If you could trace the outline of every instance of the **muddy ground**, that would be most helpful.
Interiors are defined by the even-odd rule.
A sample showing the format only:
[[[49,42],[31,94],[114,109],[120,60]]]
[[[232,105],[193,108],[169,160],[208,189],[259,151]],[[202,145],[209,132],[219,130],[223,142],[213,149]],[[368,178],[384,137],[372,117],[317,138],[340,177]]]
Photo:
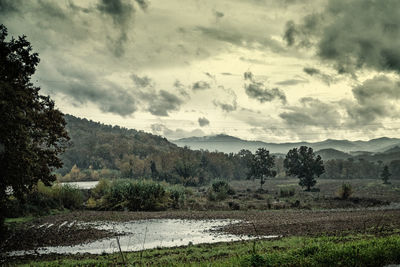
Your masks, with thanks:
[[[383,234],[400,229],[400,209],[392,209],[382,210],[377,209],[373,210],[318,211],[298,210],[256,211],[211,211],[207,212],[197,211],[133,212],[89,211],[80,211],[38,218],[33,221],[12,226],[12,230],[7,233],[5,237],[1,239],[1,251],[29,250],[44,246],[73,245],[115,235],[115,233],[94,229],[87,226],[79,225],[79,222],[108,221],[126,221],[148,219],[237,219],[244,220],[240,223],[225,227],[223,231],[234,234],[249,235],[309,236],[328,235],[342,235],[348,233],[367,233]]]

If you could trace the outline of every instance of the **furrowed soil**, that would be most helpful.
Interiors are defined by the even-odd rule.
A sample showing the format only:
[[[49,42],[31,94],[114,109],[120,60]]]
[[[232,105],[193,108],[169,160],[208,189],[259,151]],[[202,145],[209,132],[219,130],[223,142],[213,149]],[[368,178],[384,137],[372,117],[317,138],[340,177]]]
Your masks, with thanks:
[[[115,233],[95,229],[85,226],[81,226],[76,222],[127,221],[153,219],[240,219],[241,223],[225,226],[222,231],[234,234],[247,235],[309,236],[332,235],[343,235],[351,233],[373,233],[379,235],[383,235],[400,229],[400,209],[376,210],[355,210],[321,211],[297,210],[257,211],[195,211],[135,212],[87,211],[81,211],[49,216],[38,218],[30,222],[14,225],[1,242],[1,251],[26,250],[33,249],[44,246],[73,245],[115,235]]]

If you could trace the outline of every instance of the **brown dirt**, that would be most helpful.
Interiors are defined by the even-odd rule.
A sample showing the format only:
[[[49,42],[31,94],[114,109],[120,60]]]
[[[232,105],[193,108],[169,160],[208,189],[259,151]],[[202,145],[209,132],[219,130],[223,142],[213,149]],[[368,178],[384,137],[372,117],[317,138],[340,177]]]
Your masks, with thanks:
[[[73,245],[115,235],[109,232],[76,225],[69,227],[64,226],[60,227],[64,222],[82,221],[86,222],[95,221],[129,221],[133,220],[171,218],[178,219],[239,219],[244,221],[240,223],[228,226],[223,230],[230,233],[244,235],[271,235],[292,236],[341,235],[349,232],[362,233],[367,232],[380,233],[400,229],[400,210],[358,210],[336,211],[283,210],[273,211],[208,211],[204,212],[198,211],[134,212],[88,211],[80,211],[38,218],[35,221],[18,225],[2,239],[0,247],[2,251],[33,249],[44,246],[65,245]],[[37,227],[46,223],[47,226]],[[48,224],[54,224],[50,228]]]

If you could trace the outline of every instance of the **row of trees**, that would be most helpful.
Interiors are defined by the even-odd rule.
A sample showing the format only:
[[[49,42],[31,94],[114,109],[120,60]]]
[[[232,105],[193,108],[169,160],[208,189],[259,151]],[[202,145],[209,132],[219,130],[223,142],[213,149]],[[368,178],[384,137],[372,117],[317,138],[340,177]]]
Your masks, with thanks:
[[[316,156],[311,147],[302,146],[299,148],[294,148],[289,151],[286,156],[283,163],[286,170],[286,174],[289,176],[297,176],[300,180],[299,185],[306,188],[309,192],[316,183],[316,177],[318,177],[324,173],[324,163],[319,155]],[[269,151],[264,148],[259,148],[254,155],[250,154],[250,159],[248,162],[249,169],[248,178],[255,178],[260,179],[260,189],[268,177],[275,177],[277,173],[275,169],[275,157],[269,153]]]

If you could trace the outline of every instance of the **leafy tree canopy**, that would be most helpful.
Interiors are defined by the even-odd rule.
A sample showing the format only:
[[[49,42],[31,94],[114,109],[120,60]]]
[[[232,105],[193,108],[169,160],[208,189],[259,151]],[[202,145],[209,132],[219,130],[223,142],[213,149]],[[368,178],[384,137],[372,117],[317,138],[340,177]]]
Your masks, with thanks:
[[[22,200],[25,192],[31,189],[40,180],[45,184],[49,185],[55,178],[51,171],[62,166],[62,161],[57,157],[65,148],[69,139],[66,131],[63,114],[54,107],[54,103],[50,98],[39,94],[40,88],[33,85],[30,81],[31,77],[35,72],[39,59],[38,54],[32,52],[32,48],[25,36],[7,41],[7,30],[4,25],[0,25],[0,119],[1,123],[0,132],[0,203],[2,210],[7,199],[6,189],[12,188],[13,195]]]
[[[270,155],[269,151],[264,148],[259,148],[255,153],[252,158],[250,162],[250,171],[248,174],[249,178],[253,178],[260,179],[260,188],[265,182],[265,178],[268,177],[275,177],[276,175],[276,171],[271,169],[274,167],[275,163],[275,157],[272,155]]]
[[[323,162],[320,156],[315,156],[312,147],[301,146],[300,148],[293,148],[288,152],[284,161],[284,166],[286,169],[286,174],[292,176],[297,176],[300,180],[299,185],[303,187],[307,187],[308,192],[316,183],[315,177],[318,177],[325,172]]]

